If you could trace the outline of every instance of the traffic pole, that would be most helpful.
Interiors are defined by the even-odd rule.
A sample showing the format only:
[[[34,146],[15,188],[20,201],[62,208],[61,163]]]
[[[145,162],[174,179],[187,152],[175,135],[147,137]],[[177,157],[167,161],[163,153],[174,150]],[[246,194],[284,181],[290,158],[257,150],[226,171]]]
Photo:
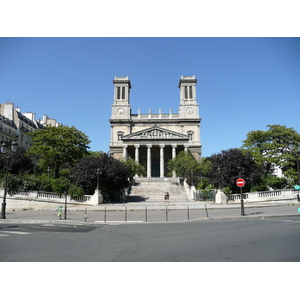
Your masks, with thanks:
[[[243,187],[245,186],[245,180],[241,178],[238,178],[236,181],[236,185],[241,188],[240,189],[241,207],[241,215],[244,216],[245,216],[244,207],[243,197],[242,188]]]
[[[242,191],[242,187],[240,187],[240,191],[241,203],[241,215],[244,216],[245,216],[244,206],[243,195]]]

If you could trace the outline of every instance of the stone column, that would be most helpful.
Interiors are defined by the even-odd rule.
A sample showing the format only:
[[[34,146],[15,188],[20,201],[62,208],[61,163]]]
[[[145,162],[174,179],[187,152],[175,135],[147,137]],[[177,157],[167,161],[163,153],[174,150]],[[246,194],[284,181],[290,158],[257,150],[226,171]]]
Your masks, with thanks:
[[[187,152],[188,150],[188,144],[184,144],[184,151]]]
[[[135,150],[135,161],[138,165],[139,163],[139,150],[140,144],[134,144]],[[138,174],[135,174],[136,177],[138,177]]]
[[[171,145],[172,147],[172,159],[175,159],[176,157],[176,150],[177,144],[173,144]],[[175,178],[176,176],[176,174],[173,170],[172,175],[172,177]]]
[[[160,177],[164,177],[164,149],[165,145],[163,144],[161,144],[159,145],[160,149]]]
[[[147,149],[147,177],[150,178],[151,176],[151,150],[152,144],[148,144],[146,145]]]
[[[139,150],[140,144],[134,144],[135,150],[135,162],[138,163],[139,163]]]
[[[124,144],[123,147],[123,157],[126,162],[127,160],[127,149],[128,145],[126,144]]]

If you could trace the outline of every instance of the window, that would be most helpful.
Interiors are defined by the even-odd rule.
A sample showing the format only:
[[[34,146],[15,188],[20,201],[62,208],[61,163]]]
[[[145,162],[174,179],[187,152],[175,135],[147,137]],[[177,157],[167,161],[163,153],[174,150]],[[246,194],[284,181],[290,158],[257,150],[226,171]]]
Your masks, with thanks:
[[[125,87],[117,87],[117,99],[120,99],[125,100],[126,96],[125,98]]]
[[[188,131],[187,133],[189,137],[189,141],[193,141],[193,137],[194,133],[193,131]]]
[[[118,142],[122,141],[122,137],[124,133],[125,132],[120,131],[118,133],[117,131],[118,138]]]
[[[192,86],[189,86],[189,98],[192,99],[193,97]]]
[[[125,99],[125,87],[122,87],[122,99]]]
[[[185,99],[193,99],[193,86],[185,86],[184,89],[184,95]]]
[[[117,99],[120,99],[120,87],[117,87]]]

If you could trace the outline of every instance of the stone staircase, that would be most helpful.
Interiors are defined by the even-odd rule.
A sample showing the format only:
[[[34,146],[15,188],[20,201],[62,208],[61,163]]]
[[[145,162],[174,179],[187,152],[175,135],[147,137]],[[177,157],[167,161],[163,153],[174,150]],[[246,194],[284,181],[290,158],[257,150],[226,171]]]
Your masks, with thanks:
[[[135,182],[132,186],[130,193],[127,197],[127,201],[133,202],[146,201],[150,202],[161,201],[165,201],[164,197],[165,191],[169,193],[170,197],[169,202],[178,201],[188,201],[184,187],[178,184],[177,178],[135,178]]]

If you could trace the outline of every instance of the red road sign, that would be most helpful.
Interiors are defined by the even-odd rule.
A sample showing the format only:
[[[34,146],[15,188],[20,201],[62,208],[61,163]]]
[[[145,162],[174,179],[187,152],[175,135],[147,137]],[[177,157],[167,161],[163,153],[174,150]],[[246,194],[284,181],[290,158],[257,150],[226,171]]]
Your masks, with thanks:
[[[243,187],[245,184],[245,180],[241,178],[240,178],[236,180],[236,183],[238,187]]]

